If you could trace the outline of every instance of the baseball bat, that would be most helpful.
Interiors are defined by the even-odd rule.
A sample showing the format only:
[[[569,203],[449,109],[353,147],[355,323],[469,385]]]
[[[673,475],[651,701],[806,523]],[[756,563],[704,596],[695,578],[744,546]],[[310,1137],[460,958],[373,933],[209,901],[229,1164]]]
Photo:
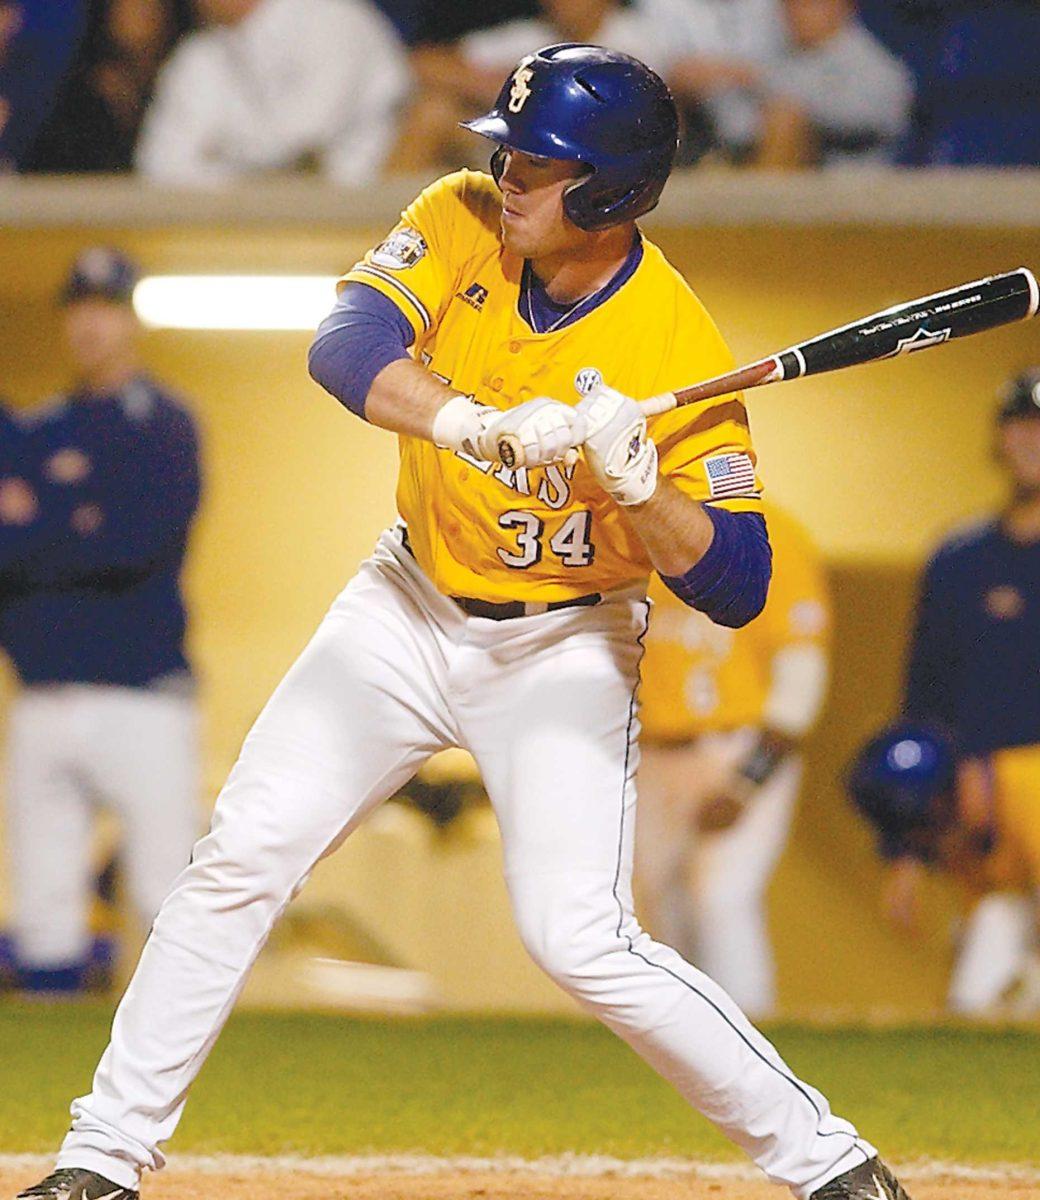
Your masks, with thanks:
[[[1023,267],[894,306],[804,341],[769,357],[692,386],[639,401],[648,418],[685,405],[769,384],[900,356],[1035,316],[1040,306],[1040,288],[1032,271]],[[503,437],[498,444],[500,461],[509,468],[522,461],[521,447],[514,437]]]
[[[895,306],[804,341],[769,357],[692,386],[639,402],[646,416],[657,415],[677,407],[776,382],[832,371],[860,364],[894,358],[1035,316],[1040,306],[1040,288],[1032,272],[1023,267]]]

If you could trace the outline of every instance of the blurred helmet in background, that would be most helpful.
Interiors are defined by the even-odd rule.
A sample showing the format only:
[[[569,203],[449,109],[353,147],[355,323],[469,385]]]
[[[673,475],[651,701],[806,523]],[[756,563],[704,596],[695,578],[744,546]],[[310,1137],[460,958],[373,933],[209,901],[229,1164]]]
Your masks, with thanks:
[[[998,424],[1015,419],[1040,417],[1040,367],[1032,367],[1023,371],[1009,381],[1000,392],[996,417]]]
[[[141,273],[135,261],[122,251],[111,247],[97,246],[85,250],[79,254],[73,263],[59,296],[59,304],[66,305],[82,298],[94,297],[126,304],[130,303]]]
[[[938,727],[910,721],[899,721],[885,728],[862,747],[847,769],[847,789],[856,807],[885,839],[893,841],[914,833],[940,832],[955,815],[954,793],[957,759],[953,741]]]

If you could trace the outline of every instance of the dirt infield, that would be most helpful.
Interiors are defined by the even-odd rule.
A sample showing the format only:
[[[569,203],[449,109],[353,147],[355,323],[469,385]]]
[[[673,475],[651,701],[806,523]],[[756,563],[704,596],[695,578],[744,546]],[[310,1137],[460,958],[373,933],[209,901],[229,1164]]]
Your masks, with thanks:
[[[173,1170],[145,1180],[143,1200],[782,1200],[786,1193],[765,1183],[735,1180],[600,1178],[591,1179],[557,1178],[519,1173],[411,1175],[388,1173],[336,1177],[276,1172],[213,1173]],[[980,1181],[936,1178],[912,1183],[912,1200],[1040,1200],[1040,1184],[1012,1180]],[[0,1172],[0,1199],[7,1200],[39,1176],[7,1170]]]

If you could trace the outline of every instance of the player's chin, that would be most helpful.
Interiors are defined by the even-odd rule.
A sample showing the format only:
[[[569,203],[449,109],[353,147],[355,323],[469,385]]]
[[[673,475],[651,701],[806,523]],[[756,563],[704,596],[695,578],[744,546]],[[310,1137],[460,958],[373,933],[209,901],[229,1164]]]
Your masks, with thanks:
[[[501,237],[504,248],[511,253],[524,257],[529,257],[535,248],[529,230],[525,229],[524,219],[503,213],[500,224]]]

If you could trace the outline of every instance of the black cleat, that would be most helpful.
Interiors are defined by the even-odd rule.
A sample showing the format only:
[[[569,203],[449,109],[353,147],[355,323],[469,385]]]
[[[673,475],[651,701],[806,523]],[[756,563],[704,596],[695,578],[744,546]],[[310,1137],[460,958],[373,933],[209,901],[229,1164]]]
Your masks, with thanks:
[[[867,1162],[851,1169],[824,1185],[812,1194],[809,1200],[911,1200],[893,1174],[876,1156]]]
[[[19,1193],[17,1200],[24,1198],[39,1200],[139,1200],[139,1193],[116,1184],[96,1173],[85,1169],[58,1169],[39,1183]]]

